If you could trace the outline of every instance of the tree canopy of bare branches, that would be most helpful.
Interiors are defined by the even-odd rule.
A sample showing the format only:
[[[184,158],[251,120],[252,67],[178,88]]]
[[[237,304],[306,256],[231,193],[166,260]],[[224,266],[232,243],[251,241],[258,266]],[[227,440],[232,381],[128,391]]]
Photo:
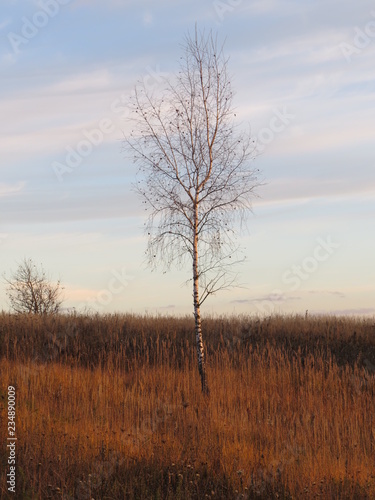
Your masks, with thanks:
[[[238,248],[236,227],[240,228],[246,214],[251,208],[251,202],[258,184],[257,171],[251,165],[255,152],[254,140],[234,124],[233,94],[228,69],[228,60],[213,34],[198,33],[196,28],[194,36],[188,35],[185,39],[179,72],[175,78],[165,82],[165,89],[158,96],[141,83],[136,86],[132,102],[133,120],[133,131],[126,141],[139,168],[136,190],[142,198],[149,212],[147,225],[148,243],[147,254],[149,263],[153,265],[161,262],[167,269],[173,264],[183,265],[187,258],[192,266],[193,299],[199,370],[204,393],[209,393],[206,372],[201,327],[200,307],[210,294],[234,285],[235,281],[232,268]]]
[[[9,279],[5,278],[7,285],[7,289],[6,293],[12,309],[18,313],[48,314],[57,313],[62,303],[61,297],[63,288],[61,285],[60,280],[55,283],[51,283],[42,266],[38,268],[31,259],[25,259],[19,265],[17,269]]]

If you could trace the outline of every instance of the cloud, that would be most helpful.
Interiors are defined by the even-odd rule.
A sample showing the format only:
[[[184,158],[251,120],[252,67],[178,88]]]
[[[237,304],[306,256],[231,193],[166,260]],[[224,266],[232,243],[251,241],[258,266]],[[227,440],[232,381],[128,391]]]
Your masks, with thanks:
[[[151,11],[147,10],[146,10],[143,15],[143,23],[145,26],[149,26],[149,25],[153,24],[153,16]]]
[[[267,69],[269,62],[278,60],[286,66],[291,66],[296,70],[300,69],[302,73],[303,69],[312,64],[327,63],[333,60],[341,60],[342,56],[335,45],[342,40],[343,35],[343,31],[331,28],[326,28],[313,33],[306,32],[296,35],[285,34],[281,44],[280,37],[271,40],[269,44],[257,46],[252,50],[242,51],[242,57],[255,67]],[[296,64],[299,59],[301,59],[301,64],[300,68]],[[241,55],[241,49],[236,53]]]
[[[332,201],[353,198],[362,198],[367,195],[372,199],[375,194],[375,182],[362,177],[353,179],[348,176],[337,179],[334,172],[331,173],[332,178],[327,178],[327,174],[322,178],[314,178],[306,175],[302,178],[295,177],[277,178],[273,179],[270,183],[263,186],[261,190],[262,198],[255,200],[254,204],[257,207],[274,207],[304,205],[316,199],[328,199]]]
[[[76,7],[84,7],[88,6],[90,9],[94,6],[99,6],[105,9],[128,9],[132,6],[136,6],[139,8],[153,6],[156,4],[153,0],[106,0],[105,4],[102,0],[75,0],[73,6]],[[159,0],[158,6],[167,5],[172,5],[175,3],[174,0]],[[180,3],[187,3],[188,0],[180,1]]]
[[[36,157],[53,152],[59,152],[63,154],[66,146],[74,146],[84,138],[83,131],[97,129],[104,120],[113,124],[114,133],[105,135],[105,142],[123,137],[122,130],[127,127],[128,103],[132,89],[137,77],[137,69],[131,69],[126,65],[120,69],[120,74],[115,76],[103,67],[94,71],[82,72],[68,76],[59,74],[51,76],[52,83],[46,83],[46,79],[38,76],[30,80],[30,85],[26,88],[19,78],[9,76],[5,81],[6,87],[0,100],[0,110],[2,115],[7,117],[0,126],[0,133],[7,138],[0,143],[1,156],[3,161]],[[146,74],[144,57],[133,61],[136,68],[143,68],[143,73]]]
[[[0,64],[7,66],[10,66],[16,63],[17,59],[17,55],[9,52],[8,53],[2,54],[0,57]]]
[[[320,290],[310,290],[306,292],[309,294],[314,294],[321,295],[326,294],[336,296],[340,298],[346,298],[346,296],[342,291],[338,291]]]
[[[24,190],[26,183],[22,181],[21,181],[14,184],[10,184],[0,183],[0,198],[17,195],[19,193]]]
[[[12,19],[11,18],[8,18],[4,19],[4,20],[0,22],[0,30],[2,30],[8,26],[12,23]]]
[[[111,75],[107,69],[102,68],[102,69],[71,76],[48,88],[48,93],[55,95],[62,94],[72,94],[84,92],[85,93],[104,89],[109,87],[112,82]]]
[[[286,8],[290,2],[285,2],[278,0],[255,0],[248,4],[247,11],[253,14],[262,14],[267,13],[274,12],[278,10],[284,12]]]
[[[64,297],[65,301],[74,302],[83,302],[92,300],[97,298],[98,294],[100,293],[101,289],[81,288],[77,287],[73,285],[65,284],[64,282]]]
[[[272,293],[257,298],[232,300],[231,303],[234,304],[245,304],[258,303],[271,302],[284,303],[292,301],[300,300],[303,298],[300,296],[288,296],[285,294]]]
[[[137,217],[143,213],[135,193],[129,191],[129,187],[120,183],[106,188],[91,187],[88,192],[83,188],[78,188],[66,196],[55,193],[49,195],[38,190],[31,190],[15,200],[7,201],[6,205],[0,207],[0,211],[7,214],[7,223],[17,223],[21,224],[28,223],[77,221],[82,220],[98,220]],[[4,190],[5,196],[15,194],[21,190],[9,188]]]

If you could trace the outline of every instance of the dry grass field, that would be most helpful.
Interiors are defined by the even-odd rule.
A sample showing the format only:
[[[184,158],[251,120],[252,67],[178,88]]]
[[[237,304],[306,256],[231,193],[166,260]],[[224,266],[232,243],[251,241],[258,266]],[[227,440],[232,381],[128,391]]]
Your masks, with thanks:
[[[29,499],[263,499],[375,499],[375,320],[326,317],[273,317],[263,320],[249,317],[209,318],[203,321],[211,395],[209,399],[202,397],[197,367],[192,318],[143,317],[130,315],[92,316],[64,315],[52,317],[15,316],[3,313],[0,317],[0,461],[1,465],[0,498]],[[16,495],[8,495],[6,481],[7,459],[7,388],[10,384],[16,388]]]

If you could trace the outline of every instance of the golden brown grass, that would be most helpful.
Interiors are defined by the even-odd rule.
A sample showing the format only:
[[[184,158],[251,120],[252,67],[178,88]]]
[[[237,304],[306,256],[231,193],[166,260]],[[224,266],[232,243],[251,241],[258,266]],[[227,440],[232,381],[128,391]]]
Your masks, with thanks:
[[[329,318],[276,317],[265,320],[247,318],[207,319],[205,325],[211,398],[202,397],[196,363],[191,319],[137,317],[133,316],[83,317],[78,316],[37,318],[2,314],[0,318],[1,351],[0,368],[1,392],[1,421],[6,422],[6,389],[9,384],[16,386],[17,410],[17,498],[126,499],[282,498],[375,499],[375,385],[373,369],[375,364],[375,328],[372,321]],[[0,453],[1,469],[5,471],[7,454],[3,445]],[[6,479],[1,474],[0,497],[6,498]],[[6,427],[1,424],[0,441],[6,443]]]

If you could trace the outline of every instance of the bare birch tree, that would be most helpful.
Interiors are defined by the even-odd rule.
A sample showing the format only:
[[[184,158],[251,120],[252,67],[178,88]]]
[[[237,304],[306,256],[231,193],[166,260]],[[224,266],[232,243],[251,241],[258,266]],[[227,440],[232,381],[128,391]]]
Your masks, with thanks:
[[[12,275],[10,279],[4,278],[7,285],[6,293],[13,310],[18,313],[53,314],[58,312],[62,303],[61,295],[63,288],[58,280],[57,284],[50,281],[42,267],[38,268],[31,259],[24,259],[19,265],[17,269]]]
[[[255,169],[251,168],[255,147],[249,135],[240,132],[234,124],[233,96],[228,69],[228,61],[212,32],[207,35],[195,31],[195,36],[186,36],[180,70],[173,81],[166,81],[164,90],[158,97],[142,83],[136,86],[131,105],[134,116],[132,133],[125,139],[125,143],[132,151],[134,160],[139,166],[136,188],[149,212],[146,232],[149,238],[147,252],[149,263],[153,265],[162,262],[167,269],[173,264],[184,265],[187,258],[192,268],[193,300],[198,364],[203,393],[209,394],[201,322],[201,306],[210,295],[233,285],[235,280],[232,269],[237,249],[236,234],[246,212],[251,209],[251,201],[258,183]]]

